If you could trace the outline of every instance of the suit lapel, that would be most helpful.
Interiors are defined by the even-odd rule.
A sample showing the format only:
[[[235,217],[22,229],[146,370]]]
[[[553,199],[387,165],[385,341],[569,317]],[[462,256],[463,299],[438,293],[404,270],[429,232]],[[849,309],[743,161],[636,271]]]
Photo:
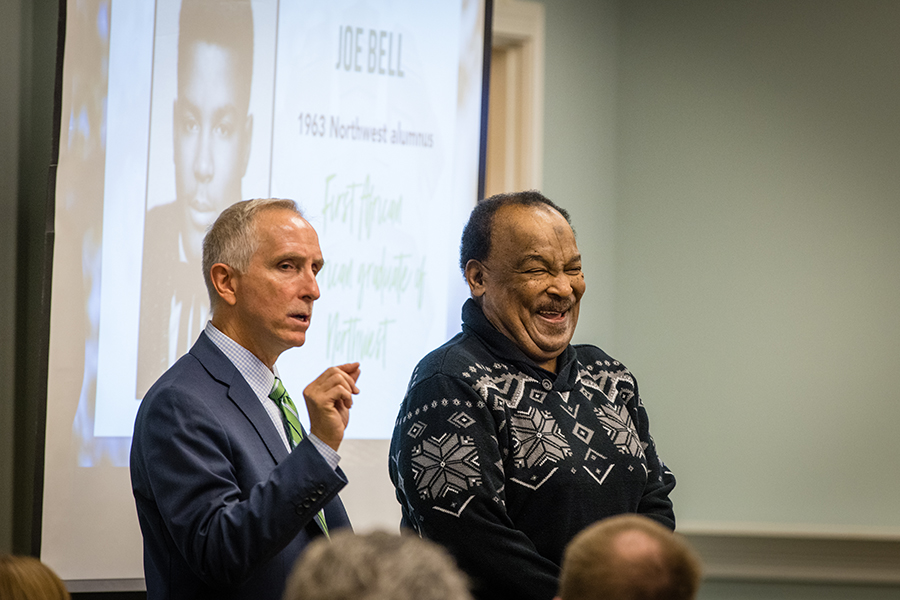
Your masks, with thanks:
[[[228,399],[233,402],[252,425],[264,443],[275,462],[279,463],[288,456],[288,452],[272,420],[246,381],[234,365],[208,337],[205,333],[201,333],[190,352],[203,366],[212,377],[228,387]]]

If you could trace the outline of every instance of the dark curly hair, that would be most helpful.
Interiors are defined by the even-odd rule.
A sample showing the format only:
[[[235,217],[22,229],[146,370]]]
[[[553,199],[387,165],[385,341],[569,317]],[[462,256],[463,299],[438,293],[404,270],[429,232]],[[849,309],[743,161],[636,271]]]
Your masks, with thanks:
[[[571,220],[568,212],[547,198],[537,190],[530,190],[520,192],[500,194],[492,196],[480,202],[473,210],[463,231],[460,246],[460,270],[465,273],[466,264],[472,259],[484,262],[488,256],[491,246],[491,238],[494,216],[498,209],[506,205],[537,206],[548,206],[562,215],[571,227]]]
[[[186,79],[191,71],[192,45],[201,42],[227,49],[235,62],[233,73],[236,80],[236,90],[239,96],[239,105],[246,114],[251,90],[254,50],[253,12],[250,0],[183,0],[179,16],[177,67],[177,84],[180,95],[188,86]]]

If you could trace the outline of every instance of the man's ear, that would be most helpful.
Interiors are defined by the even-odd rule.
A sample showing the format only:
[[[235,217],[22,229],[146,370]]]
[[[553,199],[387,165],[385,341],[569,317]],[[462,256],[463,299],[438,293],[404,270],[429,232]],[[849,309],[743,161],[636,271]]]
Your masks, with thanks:
[[[230,306],[234,306],[237,301],[236,297],[238,284],[236,271],[231,267],[223,263],[216,263],[211,267],[210,272],[211,282],[222,302]]]
[[[471,296],[476,299],[481,297],[485,292],[484,278],[485,270],[484,265],[480,262],[474,259],[470,259],[467,263],[465,269],[465,277],[469,287]]]
[[[241,175],[242,178],[245,174],[249,163],[249,158],[250,154],[253,128],[253,114],[248,114],[246,118],[244,126],[243,149],[243,169]]]

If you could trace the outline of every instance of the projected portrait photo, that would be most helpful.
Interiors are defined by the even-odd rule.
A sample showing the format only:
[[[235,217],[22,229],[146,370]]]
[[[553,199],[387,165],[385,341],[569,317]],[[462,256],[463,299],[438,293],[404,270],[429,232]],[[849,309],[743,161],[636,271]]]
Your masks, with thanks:
[[[423,355],[456,333],[466,284],[457,267],[459,234],[477,197],[481,124],[484,0],[150,0],[139,2],[87,0],[69,4],[66,22],[56,196],[40,550],[64,579],[144,587],[143,549],[129,470],[136,416],[154,382],[191,349],[210,318],[209,299],[203,282],[201,248],[206,229],[223,210],[239,200],[277,197],[295,199],[316,231],[327,266],[317,277],[320,293],[304,345],[283,353],[277,367],[286,389],[301,390],[330,365],[363,362],[365,397],[356,402],[341,466],[364,492],[346,505],[356,524],[382,527],[400,520],[392,484],[382,474],[399,401],[414,366]],[[307,411],[301,408],[300,423],[310,426]]]
[[[266,189],[247,190],[243,183],[253,151],[254,116],[250,103],[253,78],[254,44],[254,13],[250,0],[184,0],[178,13],[175,82],[174,94],[154,93],[154,101],[162,118],[151,120],[151,144],[146,215],[144,226],[136,396],[140,399],[152,383],[179,357],[187,352],[208,320],[209,302],[202,276],[201,249],[204,233],[223,209],[250,195],[265,195]],[[159,151],[167,142],[157,130],[170,128],[170,152]],[[174,184],[174,195],[163,186],[153,184],[166,178]],[[156,85],[158,64],[154,63],[154,81]],[[157,35],[157,45],[166,40]]]

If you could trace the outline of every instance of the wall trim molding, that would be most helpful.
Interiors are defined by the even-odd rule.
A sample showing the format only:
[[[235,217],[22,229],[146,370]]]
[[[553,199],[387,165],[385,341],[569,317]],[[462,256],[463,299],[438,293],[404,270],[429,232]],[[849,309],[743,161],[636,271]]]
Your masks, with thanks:
[[[686,524],[677,528],[699,553],[704,565],[704,577],[709,580],[752,580],[816,583],[900,584],[900,530],[893,528],[865,528],[719,524]]]

